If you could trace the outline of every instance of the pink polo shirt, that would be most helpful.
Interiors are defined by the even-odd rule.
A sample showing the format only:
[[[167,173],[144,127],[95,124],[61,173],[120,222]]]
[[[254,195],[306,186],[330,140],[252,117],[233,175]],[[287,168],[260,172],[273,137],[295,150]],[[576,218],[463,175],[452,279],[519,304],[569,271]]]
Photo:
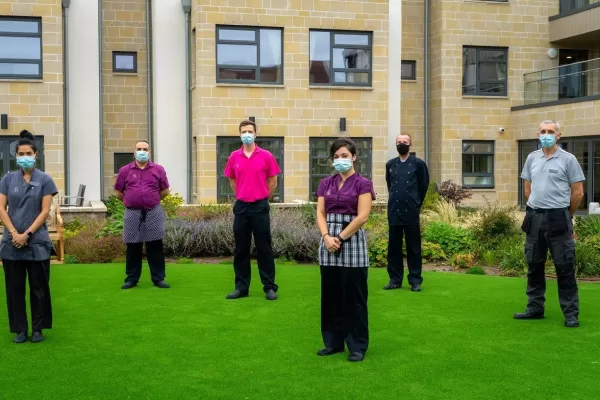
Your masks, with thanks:
[[[243,147],[238,150],[232,152],[228,160],[224,173],[226,177],[236,179],[236,199],[245,202],[253,202],[266,199],[270,196],[267,184],[267,179],[281,173],[280,169],[273,155],[268,151],[256,146],[254,151],[249,158],[244,154]]]

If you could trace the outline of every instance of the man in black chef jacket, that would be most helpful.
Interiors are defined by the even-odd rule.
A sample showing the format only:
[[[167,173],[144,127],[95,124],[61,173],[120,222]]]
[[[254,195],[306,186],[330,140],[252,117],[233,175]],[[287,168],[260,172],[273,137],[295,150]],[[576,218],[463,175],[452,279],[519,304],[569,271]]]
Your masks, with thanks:
[[[386,181],[389,195],[388,206],[389,239],[388,244],[388,272],[390,279],[389,283],[383,288],[387,290],[402,288],[404,271],[403,260],[403,236],[405,236],[407,249],[408,279],[412,291],[417,292],[421,291],[422,275],[420,220],[420,209],[426,195],[429,183],[429,175],[426,163],[422,160],[410,154],[411,140],[410,135],[403,133],[396,138],[396,146],[400,157],[389,160],[386,165]]]

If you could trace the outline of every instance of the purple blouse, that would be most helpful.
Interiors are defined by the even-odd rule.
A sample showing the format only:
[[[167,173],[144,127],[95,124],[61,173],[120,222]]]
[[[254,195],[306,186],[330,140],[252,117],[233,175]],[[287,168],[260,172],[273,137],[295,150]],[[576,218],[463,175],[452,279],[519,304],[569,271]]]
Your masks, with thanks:
[[[339,192],[338,187],[342,176],[338,174],[322,179],[317,192],[317,197],[325,197],[325,209],[326,213],[346,214],[356,216],[358,209],[358,197],[365,193],[370,193],[374,201],[376,198],[372,182],[356,173],[346,180]]]

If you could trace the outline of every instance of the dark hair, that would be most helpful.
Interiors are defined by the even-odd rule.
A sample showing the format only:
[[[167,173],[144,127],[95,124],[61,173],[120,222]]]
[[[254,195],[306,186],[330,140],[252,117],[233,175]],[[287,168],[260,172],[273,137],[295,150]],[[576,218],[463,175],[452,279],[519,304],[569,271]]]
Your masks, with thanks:
[[[254,127],[255,134],[257,131],[256,124],[253,122],[249,120],[245,120],[241,122],[239,126],[239,131],[241,132],[242,127],[246,126],[250,126],[250,125]]]
[[[20,133],[20,138],[17,144],[16,149],[17,153],[19,151],[19,147],[25,145],[30,146],[34,152],[35,153],[37,153],[37,148],[35,144],[35,139],[32,133],[26,130],[22,130]]]
[[[351,154],[352,156],[356,156],[357,152],[357,148],[356,145],[351,139],[347,138],[340,138],[335,140],[332,144],[330,148],[330,156],[333,160],[335,154],[340,148],[345,147],[346,147]]]

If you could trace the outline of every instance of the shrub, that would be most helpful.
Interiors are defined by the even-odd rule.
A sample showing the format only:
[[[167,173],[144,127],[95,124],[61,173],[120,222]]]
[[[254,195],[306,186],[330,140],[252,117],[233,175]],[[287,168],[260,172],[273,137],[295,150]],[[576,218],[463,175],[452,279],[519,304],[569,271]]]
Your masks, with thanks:
[[[499,260],[499,265],[505,274],[515,276],[521,275],[523,273],[527,270],[527,264],[524,252],[524,235],[516,235],[504,239],[500,243],[496,252],[497,259]]]
[[[439,199],[434,205],[431,209],[427,210],[422,213],[422,221],[425,226],[430,223],[435,221],[438,222],[443,222],[452,225],[460,225],[460,221],[461,221],[458,210],[454,204],[444,199]]]
[[[77,264],[78,262],[77,258],[73,255],[69,254],[65,254],[64,257],[64,264]]]
[[[387,260],[387,256],[388,242],[387,238],[380,237],[376,239],[368,241],[368,249],[370,266],[377,268],[387,268],[388,263]]]
[[[177,214],[174,218],[190,221],[199,221],[203,220],[205,221],[225,215],[226,216],[232,213],[231,207],[217,204],[209,204],[207,205],[193,206],[183,207],[178,210]]]
[[[446,255],[439,244],[435,243],[432,243],[425,241],[422,244],[422,259],[432,262],[445,260],[447,259]]]
[[[518,233],[516,225],[516,220],[515,213],[517,210],[515,206],[507,205],[501,205],[496,202],[493,205],[488,202],[486,206],[480,209],[476,214],[473,220],[471,220],[471,227],[479,241],[485,244],[491,244],[499,238],[508,236],[512,236]]]
[[[285,257],[291,260],[299,261],[314,262],[318,261],[318,252],[321,236],[319,231],[315,224],[307,224],[306,216],[306,212],[301,209],[274,209],[271,213],[271,223],[273,247],[276,256],[281,257]]]
[[[65,240],[65,253],[72,257],[79,263],[109,263],[117,257],[122,257],[125,252],[125,247],[120,236],[110,236],[99,238],[97,236],[99,226],[95,224],[90,224],[85,227],[75,236]]]
[[[194,262],[194,260],[190,258],[177,258],[179,259],[175,260],[175,264],[193,264]]]
[[[486,273],[484,269],[478,266],[474,266],[470,268],[464,273],[468,274],[477,275],[486,275]]]
[[[460,269],[471,268],[474,264],[475,260],[474,255],[470,253],[465,253],[467,254],[455,254],[451,259],[450,264],[456,269]]]
[[[600,235],[600,215],[590,215],[583,217],[575,217],[574,231],[581,240],[587,237],[596,235]]]
[[[429,184],[427,192],[425,198],[421,207],[421,210],[424,211],[432,209],[437,202],[441,198],[435,181],[431,180]]]
[[[496,262],[496,255],[493,250],[488,250],[484,252],[482,256],[483,259],[489,267],[494,266]]]
[[[600,234],[595,234],[588,236],[584,236],[581,241],[585,243],[588,246],[595,250],[595,251],[600,253]]]
[[[439,189],[439,193],[441,197],[452,203],[457,207],[466,199],[470,199],[472,196],[472,191],[468,189],[464,188],[460,185],[455,183],[451,180],[443,181]]]
[[[112,195],[104,202],[107,208],[107,217],[111,217],[116,214],[120,214],[122,215],[124,210],[124,206],[122,202],[114,195]]]
[[[595,249],[591,246],[581,241],[576,241],[576,254],[575,267],[577,276],[581,277],[592,276],[600,276],[600,252]]]
[[[184,203],[184,199],[177,193],[170,193],[161,200],[161,205],[164,211],[167,218],[174,218],[177,216],[177,212],[181,205]]]
[[[469,252],[473,248],[474,240],[472,234],[466,229],[441,222],[433,222],[426,227],[423,237],[428,242],[439,244],[444,253],[448,256],[451,256],[457,253]]]

